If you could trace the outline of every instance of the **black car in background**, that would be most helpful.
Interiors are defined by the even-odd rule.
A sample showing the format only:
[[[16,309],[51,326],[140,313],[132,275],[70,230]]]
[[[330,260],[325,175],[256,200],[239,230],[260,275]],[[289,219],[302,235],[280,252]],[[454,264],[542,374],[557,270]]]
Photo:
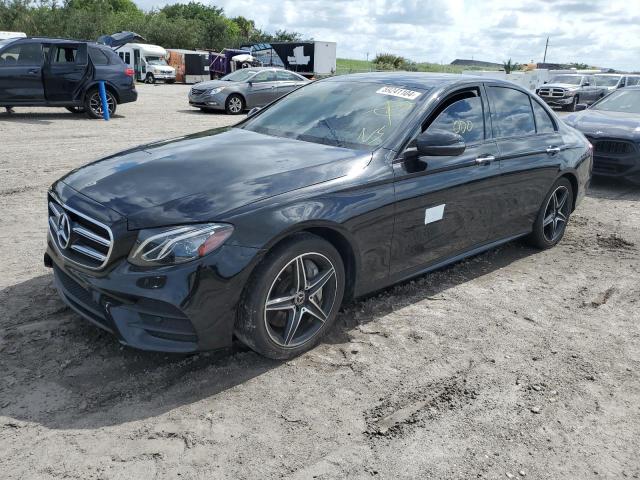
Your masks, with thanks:
[[[625,87],[610,94],[587,109],[587,105],[579,105],[580,112],[572,114],[565,118],[565,122],[583,133],[589,140],[593,146],[594,154],[594,164],[593,171],[594,175],[618,178],[624,178],[640,184],[640,87]]]
[[[49,229],[44,265],[53,267],[55,284],[63,300],[80,315],[117,336],[121,343],[147,350],[186,352],[229,346],[234,334],[253,349],[271,358],[289,358],[313,347],[333,324],[343,299],[358,297],[524,236],[538,248],[549,248],[561,241],[571,213],[585,194],[592,163],[591,148],[583,135],[563,123],[537,97],[511,83],[467,76],[412,73],[374,73],[333,77],[308,84],[284,96],[237,125],[147,145],[109,157],[73,171],[53,184],[48,194]]]
[[[0,107],[34,106],[63,107],[74,113],[86,112],[90,118],[102,118],[102,106],[98,91],[98,81],[105,81],[106,85],[108,106],[111,114],[115,113],[117,104],[132,102],[138,99],[132,70],[127,67],[112,49],[95,43],[71,40],[44,38],[19,38],[0,41]]]

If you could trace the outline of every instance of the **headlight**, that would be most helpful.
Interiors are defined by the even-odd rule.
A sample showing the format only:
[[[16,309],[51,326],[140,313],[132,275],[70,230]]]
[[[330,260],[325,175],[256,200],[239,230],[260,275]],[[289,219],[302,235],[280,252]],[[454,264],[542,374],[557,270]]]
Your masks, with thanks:
[[[219,93],[224,90],[225,87],[218,87],[209,91],[209,94],[215,95],[215,94]]]
[[[167,228],[146,229],[139,232],[137,240],[128,257],[130,263],[140,266],[158,266],[179,264],[202,257],[221,246],[233,232],[233,226],[226,224],[211,223]]]

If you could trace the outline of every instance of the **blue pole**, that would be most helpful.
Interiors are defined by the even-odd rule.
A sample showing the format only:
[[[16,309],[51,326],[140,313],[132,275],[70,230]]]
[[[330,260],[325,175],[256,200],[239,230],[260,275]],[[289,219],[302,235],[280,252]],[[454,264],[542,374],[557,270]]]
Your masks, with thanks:
[[[109,110],[107,100],[105,82],[100,80],[99,85],[99,93],[101,101],[103,113],[103,117],[105,121],[108,121],[110,118]]]

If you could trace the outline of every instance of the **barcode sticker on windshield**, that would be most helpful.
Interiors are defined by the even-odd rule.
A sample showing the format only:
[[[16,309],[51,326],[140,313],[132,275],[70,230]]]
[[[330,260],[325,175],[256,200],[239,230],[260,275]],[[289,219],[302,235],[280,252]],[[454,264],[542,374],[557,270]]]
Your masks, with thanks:
[[[395,87],[391,87],[385,86],[376,91],[376,93],[386,95],[394,96],[410,100],[414,100],[422,94],[416,91]]]

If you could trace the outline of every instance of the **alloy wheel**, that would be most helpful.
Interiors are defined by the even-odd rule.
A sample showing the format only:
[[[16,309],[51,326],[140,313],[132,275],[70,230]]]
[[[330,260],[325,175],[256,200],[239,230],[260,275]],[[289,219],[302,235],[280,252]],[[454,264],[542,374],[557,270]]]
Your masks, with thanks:
[[[279,272],[269,290],[264,308],[264,322],[269,336],[278,346],[286,348],[295,348],[311,340],[320,330],[329,317],[336,299],[338,285],[335,267],[327,257],[319,253],[305,253],[294,258]]]
[[[561,185],[553,193],[549,199],[544,213],[543,228],[545,239],[549,242],[553,243],[561,236],[567,223],[569,215],[569,191],[566,187]]]
[[[97,92],[90,97],[89,106],[91,110],[96,116],[101,117],[103,116],[103,111],[102,104],[99,93]],[[109,93],[107,93],[107,103],[109,112],[111,115],[114,111],[115,103],[115,98]]]
[[[229,101],[229,110],[233,113],[239,113],[242,109],[242,101],[240,98],[236,97],[232,97]]]

